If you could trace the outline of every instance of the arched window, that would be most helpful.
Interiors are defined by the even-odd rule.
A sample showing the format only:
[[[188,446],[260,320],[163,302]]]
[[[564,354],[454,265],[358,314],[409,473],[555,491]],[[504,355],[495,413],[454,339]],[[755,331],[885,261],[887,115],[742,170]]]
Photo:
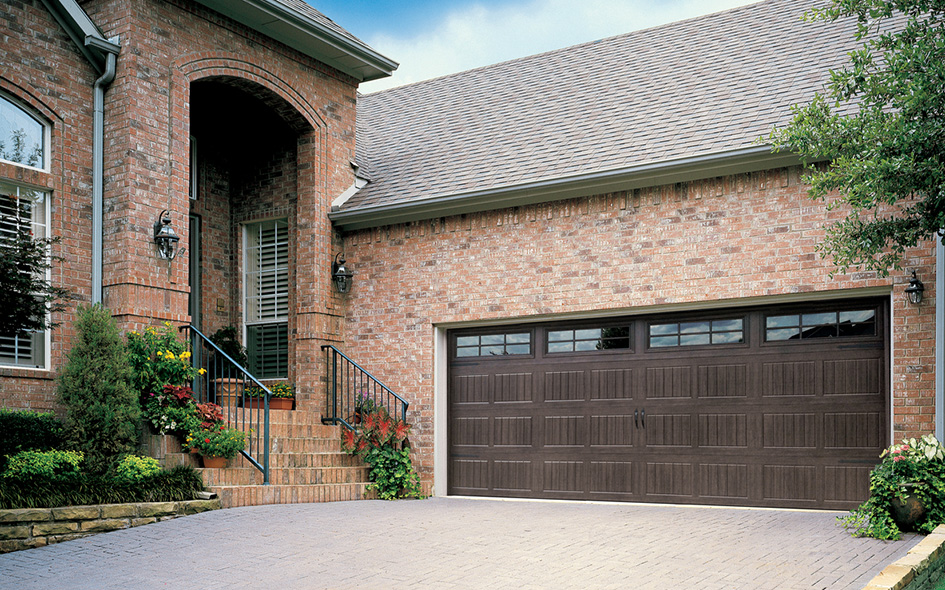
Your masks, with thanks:
[[[47,151],[46,147],[47,137],[46,126],[6,96],[0,95],[0,159],[15,164],[42,169],[46,169]]]

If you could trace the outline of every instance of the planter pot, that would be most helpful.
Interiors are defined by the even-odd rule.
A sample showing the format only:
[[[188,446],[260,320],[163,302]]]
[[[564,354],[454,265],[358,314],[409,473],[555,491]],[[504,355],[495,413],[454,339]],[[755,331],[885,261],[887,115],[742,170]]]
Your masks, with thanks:
[[[269,405],[270,410],[294,410],[295,404],[295,398],[270,398]],[[247,406],[252,409],[260,408],[259,409],[264,408],[264,400],[261,398],[249,398],[247,401]]]
[[[243,390],[243,380],[234,378],[219,378],[214,380],[216,397],[216,403],[224,408],[233,407],[237,407],[240,401],[240,395]]]
[[[926,508],[922,502],[917,496],[909,495],[903,500],[894,497],[890,503],[891,509],[891,516],[901,531],[911,531],[915,529],[916,523],[922,519],[926,513]]]
[[[208,456],[201,456],[204,468],[225,468],[227,464],[228,459],[224,457]]]

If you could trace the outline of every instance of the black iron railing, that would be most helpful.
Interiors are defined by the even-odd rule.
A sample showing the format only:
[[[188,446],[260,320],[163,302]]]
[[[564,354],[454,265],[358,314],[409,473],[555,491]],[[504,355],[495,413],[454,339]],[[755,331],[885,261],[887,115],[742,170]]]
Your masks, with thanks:
[[[270,390],[196,328],[192,326],[184,326],[179,329],[190,339],[193,365],[206,370],[204,374],[197,377],[193,384],[194,397],[201,403],[210,401],[221,406],[227,425],[243,432],[247,440],[247,448],[240,452],[248,461],[263,473],[265,486],[269,484],[269,408]],[[253,392],[263,394],[256,396],[248,395]]]
[[[328,415],[322,421],[327,424],[341,424],[352,430],[360,421],[362,413],[368,413],[374,409],[384,408],[390,416],[406,421],[406,414],[409,403],[378,380],[339,350],[331,345],[322,345],[322,350],[327,352],[328,374],[327,386],[328,402]]]

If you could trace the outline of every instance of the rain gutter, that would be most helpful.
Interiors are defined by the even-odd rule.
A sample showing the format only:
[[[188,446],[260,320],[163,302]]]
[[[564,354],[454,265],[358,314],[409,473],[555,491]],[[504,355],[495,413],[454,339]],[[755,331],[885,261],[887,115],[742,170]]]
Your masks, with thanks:
[[[772,152],[771,146],[753,146],[735,150],[650,163],[618,169],[541,180],[522,184],[448,194],[398,203],[373,205],[345,210],[338,209],[330,212],[329,217],[338,228],[345,231],[474,212],[526,205],[695,180],[796,165],[802,163],[795,154]]]

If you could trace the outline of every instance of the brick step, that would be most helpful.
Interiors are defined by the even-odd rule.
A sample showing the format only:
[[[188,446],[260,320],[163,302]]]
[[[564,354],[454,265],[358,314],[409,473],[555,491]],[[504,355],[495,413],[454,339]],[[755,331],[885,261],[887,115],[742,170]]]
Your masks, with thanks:
[[[376,497],[373,491],[365,495],[367,483],[343,483],[339,484],[303,485],[282,485],[222,486],[214,486],[209,488],[220,497],[222,508],[275,504],[308,503],[372,499]]]
[[[222,485],[236,486],[253,485],[259,485],[263,484],[263,473],[254,467],[228,467],[226,468],[199,468],[196,470],[200,473],[206,487]]]
[[[362,465],[360,459],[356,456],[341,452],[325,452],[321,453],[302,454],[288,453],[270,453],[270,468],[317,467],[356,467]]]
[[[278,437],[293,438],[313,438],[331,440],[336,439],[340,439],[341,434],[337,427],[328,427],[318,424],[270,424],[270,438]]]
[[[341,452],[341,442],[340,437],[331,439],[301,438],[270,437],[270,455],[275,454],[304,454],[327,453],[336,453]]]
[[[369,481],[369,468],[361,466],[353,467],[274,468],[270,468],[270,484],[279,485],[303,485],[349,483],[361,483]],[[223,485],[228,486],[259,485],[263,484],[263,477],[262,472],[254,468],[235,467],[229,467],[221,469],[198,469],[207,487]]]

